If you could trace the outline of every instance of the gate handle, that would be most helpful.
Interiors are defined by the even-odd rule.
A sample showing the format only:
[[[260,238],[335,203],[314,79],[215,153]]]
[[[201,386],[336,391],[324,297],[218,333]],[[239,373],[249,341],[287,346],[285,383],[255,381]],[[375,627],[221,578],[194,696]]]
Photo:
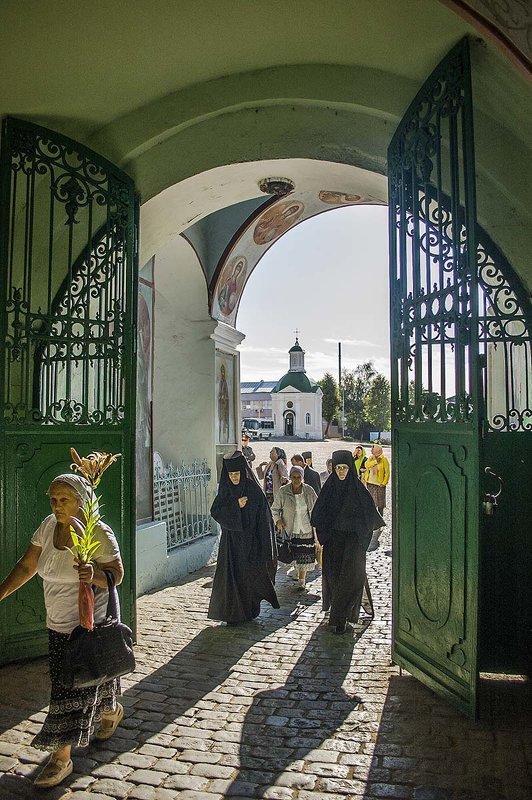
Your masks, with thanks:
[[[490,496],[494,499],[498,498],[502,492],[503,482],[501,478],[493,471],[491,467],[487,466],[484,470],[485,474],[491,476],[497,480],[499,485],[497,493]]]

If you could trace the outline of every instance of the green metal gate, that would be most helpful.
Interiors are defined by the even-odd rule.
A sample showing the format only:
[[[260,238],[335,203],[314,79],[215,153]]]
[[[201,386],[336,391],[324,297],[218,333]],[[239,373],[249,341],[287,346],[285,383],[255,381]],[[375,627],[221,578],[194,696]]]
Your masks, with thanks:
[[[476,713],[479,537],[479,443],[480,391],[475,193],[472,110],[468,44],[464,40],[448,54],[419,92],[397,130],[389,149],[390,269],[392,332],[392,392],[394,487],[394,558],[393,659],[458,706],[472,714]]]
[[[478,671],[527,672],[532,665],[532,601],[529,589],[532,577],[528,523],[532,515],[532,500],[526,488],[532,480],[532,311],[526,295],[509,262],[476,221],[471,83],[468,42],[461,41],[435,70],[416,97],[397,130],[389,149],[390,255],[394,493],[393,657],[395,661],[463,710],[476,714]],[[499,489],[498,475],[504,487],[494,514],[490,495]]]
[[[0,423],[0,468],[2,492],[0,539],[1,569],[3,576],[25,550],[37,525],[49,511],[45,489],[56,474],[68,470],[72,445],[82,455],[94,450],[123,453],[119,463],[104,476],[105,518],[119,538],[125,569],[125,579],[120,589],[123,618],[134,623],[134,535],[135,527],[134,483],[135,345],[138,208],[131,179],[107,161],[69,138],[22,120],[4,119],[0,158],[0,305],[2,309],[0,367],[3,412]],[[0,661],[5,662],[46,652],[41,579],[34,579],[0,606]]]

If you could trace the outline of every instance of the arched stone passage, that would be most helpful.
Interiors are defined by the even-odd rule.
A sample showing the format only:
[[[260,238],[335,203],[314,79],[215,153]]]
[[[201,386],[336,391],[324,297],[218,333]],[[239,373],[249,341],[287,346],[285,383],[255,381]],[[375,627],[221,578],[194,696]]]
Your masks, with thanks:
[[[283,162],[300,159],[354,166],[376,175],[386,175],[386,150],[398,122],[420,85],[411,79],[376,69],[307,64],[242,73],[191,86],[125,115],[99,131],[90,139],[90,145],[124,167],[134,178],[145,205],[168,191],[165,200],[180,194],[184,226],[225,205],[256,196],[256,188],[243,187],[236,171],[231,177],[216,172],[232,165],[239,168],[258,162]],[[478,217],[483,227],[507,254],[524,283],[532,287],[532,276],[526,232],[532,223],[532,159],[529,146],[532,140],[531,99],[523,95],[522,79],[506,64],[500,64],[481,44],[472,48],[475,117]],[[208,173],[208,179],[202,186],[205,204],[199,207],[193,198],[196,188]],[[211,182],[210,177],[218,174],[221,182]]]

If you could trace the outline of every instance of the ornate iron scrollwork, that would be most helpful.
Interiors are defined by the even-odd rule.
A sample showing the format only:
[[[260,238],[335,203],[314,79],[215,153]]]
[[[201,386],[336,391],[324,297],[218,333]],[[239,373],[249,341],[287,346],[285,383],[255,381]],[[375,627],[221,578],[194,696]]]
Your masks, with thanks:
[[[107,162],[69,139],[26,122],[11,119],[5,127],[4,146],[10,165],[9,177],[11,210],[3,224],[3,233],[7,242],[4,421],[8,424],[63,424],[118,425],[124,420],[127,353],[132,353],[133,329],[132,263],[134,256],[134,200],[132,183]]]
[[[518,281],[505,258],[476,223],[473,200],[464,187],[474,185],[474,165],[472,159],[472,122],[466,113],[465,93],[471,91],[464,79],[464,44],[460,44],[443,69],[439,68],[423,88],[396,133],[389,152],[390,220],[395,281],[392,277],[392,412],[397,422],[446,422],[465,423],[483,415],[487,429],[511,431],[532,429],[532,313]],[[482,382],[476,377],[480,357],[486,363]]]

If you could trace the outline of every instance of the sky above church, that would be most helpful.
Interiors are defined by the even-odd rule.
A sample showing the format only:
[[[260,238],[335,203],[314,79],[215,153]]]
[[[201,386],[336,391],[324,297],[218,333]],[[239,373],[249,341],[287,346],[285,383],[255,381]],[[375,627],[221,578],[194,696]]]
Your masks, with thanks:
[[[299,333],[299,341],[305,352],[305,366],[308,375],[318,381],[328,370],[338,379],[338,342],[342,341],[342,366],[349,370],[370,359],[378,370],[389,378],[389,328],[387,206],[353,206],[327,211],[294,227],[267,251],[251,275],[244,290],[235,327],[247,336],[241,346],[241,381],[279,379],[288,369],[288,350],[294,344],[296,328]]]

